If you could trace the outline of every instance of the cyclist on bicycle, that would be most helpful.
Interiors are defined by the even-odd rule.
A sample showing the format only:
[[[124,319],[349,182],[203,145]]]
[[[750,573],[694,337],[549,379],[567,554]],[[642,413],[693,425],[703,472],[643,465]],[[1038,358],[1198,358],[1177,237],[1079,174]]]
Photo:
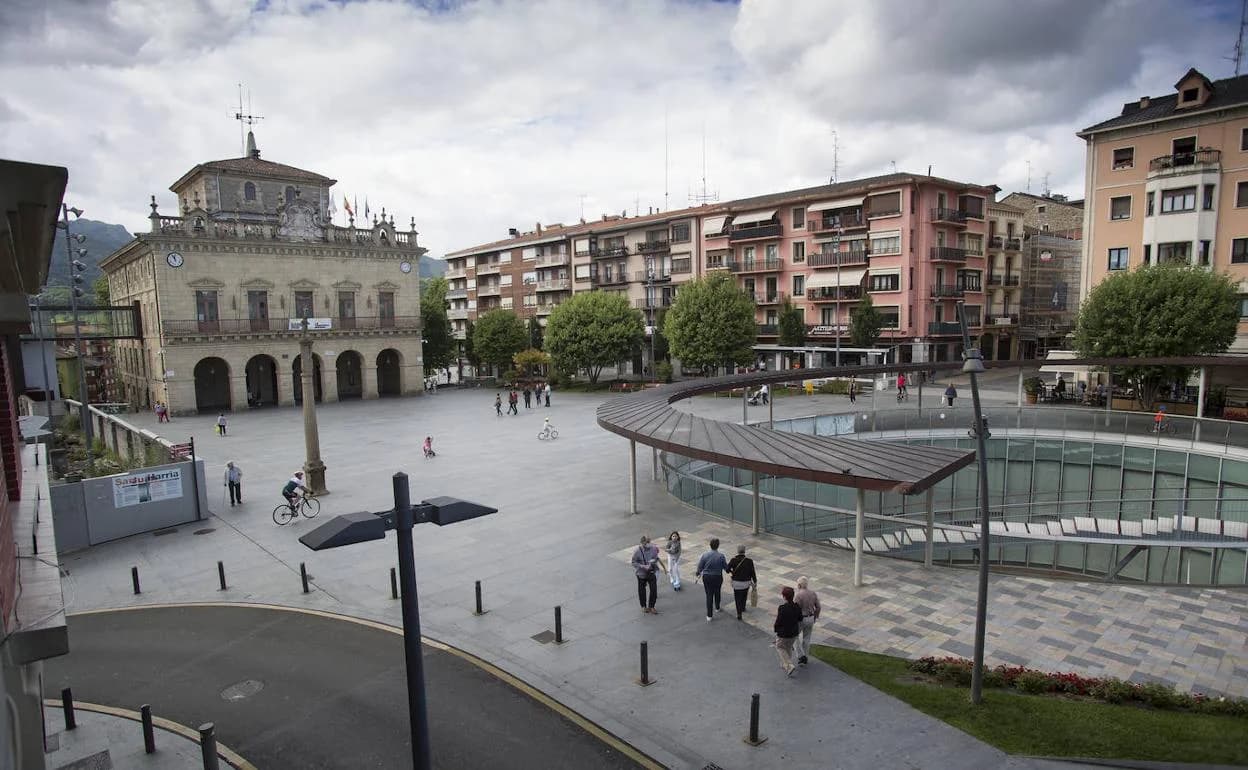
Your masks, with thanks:
[[[553,429],[551,422],[549,417],[544,417],[543,427],[539,435],[550,436]]]
[[[302,489],[305,494],[310,494],[310,491],[303,481],[304,475],[303,471],[297,471],[293,476],[284,486],[282,490],[282,495],[287,501],[292,510],[297,510],[297,500],[299,496],[295,490]]]
[[[1166,424],[1166,408],[1164,404],[1159,405],[1158,409],[1154,416],[1154,432],[1161,432]]]

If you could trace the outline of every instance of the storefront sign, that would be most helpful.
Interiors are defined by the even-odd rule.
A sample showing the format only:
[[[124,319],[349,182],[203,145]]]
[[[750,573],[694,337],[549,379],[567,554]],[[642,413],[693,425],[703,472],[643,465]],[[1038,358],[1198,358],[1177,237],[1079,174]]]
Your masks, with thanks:
[[[163,470],[119,476],[113,479],[114,507],[119,508],[183,497],[182,487],[181,468]]]

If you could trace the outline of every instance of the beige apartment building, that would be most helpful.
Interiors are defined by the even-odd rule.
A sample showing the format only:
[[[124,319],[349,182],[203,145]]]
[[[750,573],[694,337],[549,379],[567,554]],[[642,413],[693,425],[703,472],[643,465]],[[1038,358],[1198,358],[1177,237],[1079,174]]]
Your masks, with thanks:
[[[1125,104],[1120,115],[1078,132],[1087,145],[1082,296],[1110,273],[1143,265],[1173,262],[1201,266],[1230,275],[1241,288],[1241,323],[1233,352],[1248,352],[1248,75],[1213,82],[1192,68],[1174,85],[1174,92]]]
[[[423,383],[418,259],[426,250],[418,246],[414,220],[402,231],[385,214],[362,227],[333,225],[328,215],[333,178],[262,159],[249,132],[247,156],[198,164],[169,188],[177,197],[180,216],[162,216],[152,196],[149,232],[142,234],[101,262],[114,304],[137,304],[143,331],[141,340],[117,340],[114,351],[121,397],[135,407],[147,408],[164,401],[173,413],[206,413],[302,402],[300,342],[304,318],[311,329],[315,399],[327,401],[422,393]]]

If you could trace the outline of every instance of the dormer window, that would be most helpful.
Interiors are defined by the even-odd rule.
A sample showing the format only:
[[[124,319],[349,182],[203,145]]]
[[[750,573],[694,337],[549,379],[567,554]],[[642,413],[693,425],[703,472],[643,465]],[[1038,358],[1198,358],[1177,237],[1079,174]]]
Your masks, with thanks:
[[[244,186],[244,199],[247,201],[256,201],[256,188],[254,183],[250,182],[246,182]]]

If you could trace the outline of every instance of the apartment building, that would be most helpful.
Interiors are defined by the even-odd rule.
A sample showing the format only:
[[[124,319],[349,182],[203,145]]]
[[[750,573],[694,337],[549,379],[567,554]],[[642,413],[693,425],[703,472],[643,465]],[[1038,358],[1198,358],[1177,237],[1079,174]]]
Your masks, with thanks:
[[[651,320],[672,302],[682,283],[714,270],[728,270],[755,300],[760,345],[777,343],[779,308],[787,296],[802,312],[807,328],[806,365],[830,363],[837,339],[847,348],[850,308],[869,293],[887,322],[877,346],[897,348],[898,359],[905,362],[948,360],[960,354],[962,344],[954,303],[966,300],[972,335],[984,334],[989,306],[984,284],[989,244],[988,208],[998,188],[912,174],[889,175],[641,216],[605,216],[593,222],[541,227],[525,233],[513,230],[511,238],[447,254],[452,323],[461,339],[471,318],[491,307],[506,307],[531,316],[567,297],[564,266],[570,265],[571,291],[620,291]],[[481,264],[500,273],[498,304],[493,303],[493,279],[482,277]],[[559,262],[543,275],[537,273],[543,252]],[[1003,289],[997,299],[1003,308],[1009,295]],[[542,292],[545,280],[559,281]]]
[[[1079,131],[1087,146],[1083,232],[1085,245],[1082,278],[1082,297],[1107,275],[1141,265],[1175,262],[1202,266],[1230,275],[1241,288],[1241,321],[1233,352],[1248,352],[1248,75],[1213,82],[1193,68],[1180,78],[1171,93],[1125,104],[1120,115]]]
[[[1044,195],[1037,195],[1016,192],[1005,196],[999,203],[1023,210],[1023,229],[1029,232],[1039,232],[1050,233],[1073,239],[1081,239],[1084,213],[1084,200],[1071,201],[1066,196],[1055,193]]]
[[[1017,359],[1020,353],[1019,340],[1020,309],[1023,285],[1024,210],[1001,203],[989,203],[987,207],[988,219],[988,235],[987,239],[984,324],[981,346],[986,358],[1001,360]]]

